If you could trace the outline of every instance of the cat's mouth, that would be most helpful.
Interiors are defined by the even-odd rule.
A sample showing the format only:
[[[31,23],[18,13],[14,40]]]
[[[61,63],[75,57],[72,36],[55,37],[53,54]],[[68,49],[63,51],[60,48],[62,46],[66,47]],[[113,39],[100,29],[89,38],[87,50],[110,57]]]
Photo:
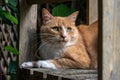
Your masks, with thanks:
[[[62,42],[65,43],[69,41],[66,39],[62,39],[58,42]]]
[[[65,40],[60,40],[59,43],[61,44],[65,44],[69,41]]]

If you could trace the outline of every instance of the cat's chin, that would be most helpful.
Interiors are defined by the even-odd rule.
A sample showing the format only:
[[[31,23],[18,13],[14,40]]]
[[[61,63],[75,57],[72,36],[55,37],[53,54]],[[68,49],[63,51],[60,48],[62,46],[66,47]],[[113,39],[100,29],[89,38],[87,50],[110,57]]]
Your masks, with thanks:
[[[61,42],[53,46],[52,44],[52,47],[60,49],[63,49],[70,46],[69,44],[68,46],[68,42]]]
[[[62,42],[59,46],[62,48],[66,48],[71,46],[75,44],[76,43],[70,42]]]

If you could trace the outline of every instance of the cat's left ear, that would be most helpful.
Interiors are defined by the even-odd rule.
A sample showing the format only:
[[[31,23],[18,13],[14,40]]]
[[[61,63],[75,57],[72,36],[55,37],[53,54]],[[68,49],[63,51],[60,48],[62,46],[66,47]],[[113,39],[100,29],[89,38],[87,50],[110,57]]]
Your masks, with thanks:
[[[42,10],[42,14],[43,24],[47,24],[53,17],[47,9],[43,8]]]
[[[74,12],[70,15],[68,17],[71,21],[75,22],[77,18],[79,11],[75,11],[77,12]]]

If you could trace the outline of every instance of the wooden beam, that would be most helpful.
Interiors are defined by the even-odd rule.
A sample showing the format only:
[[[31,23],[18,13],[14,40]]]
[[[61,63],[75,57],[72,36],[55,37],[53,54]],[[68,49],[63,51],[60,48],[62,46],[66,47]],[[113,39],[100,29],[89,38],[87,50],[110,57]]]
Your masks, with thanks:
[[[93,23],[98,20],[98,0],[87,0],[87,14],[86,12],[87,16],[87,24],[89,24],[89,25]]]
[[[120,0],[103,0],[103,79],[101,80],[120,80],[120,67],[119,69],[120,65],[120,20],[119,22],[120,16],[120,7],[119,3],[120,5]]]
[[[34,54],[35,46],[33,45],[32,44],[34,40],[34,36],[36,32],[37,17],[37,5],[28,5],[26,1],[27,0],[19,0],[20,6],[20,27],[19,25],[20,29],[19,36],[20,34],[19,41],[19,49],[20,53],[19,58],[19,64],[20,64],[25,61],[28,61],[33,60],[34,56]]]
[[[28,0],[26,1],[30,4],[36,4],[49,3],[57,3],[69,1],[74,1],[72,0]]]

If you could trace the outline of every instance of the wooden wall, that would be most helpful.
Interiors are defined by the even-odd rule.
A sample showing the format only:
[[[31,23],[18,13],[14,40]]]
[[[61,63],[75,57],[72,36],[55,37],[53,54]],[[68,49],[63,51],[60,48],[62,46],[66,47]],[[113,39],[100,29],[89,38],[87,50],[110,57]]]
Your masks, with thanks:
[[[103,80],[120,80],[120,67],[119,69],[120,65],[120,20],[119,22],[120,16],[120,0],[103,0]]]
[[[87,13],[87,24],[91,24],[95,22],[97,19],[98,21],[98,0],[87,0],[87,10],[88,8]]]

